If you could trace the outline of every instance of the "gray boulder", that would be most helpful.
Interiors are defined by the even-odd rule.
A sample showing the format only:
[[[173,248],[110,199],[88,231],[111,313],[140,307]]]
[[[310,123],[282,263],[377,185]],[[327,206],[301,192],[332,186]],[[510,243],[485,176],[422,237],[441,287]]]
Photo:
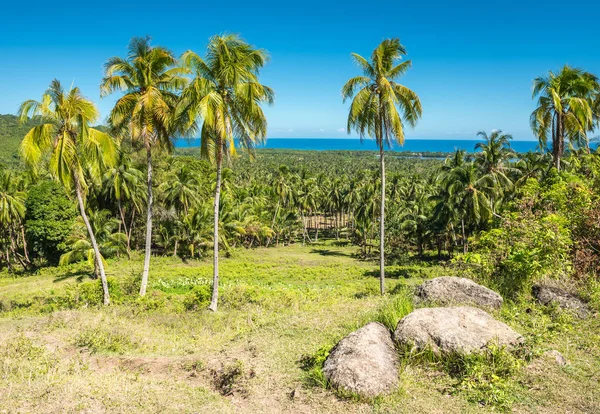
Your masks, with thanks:
[[[532,287],[532,294],[541,304],[548,306],[555,303],[559,308],[570,310],[574,312],[581,318],[586,318],[590,312],[588,305],[583,300],[572,294],[560,288],[541,284],[537,284]]]
[[[396,340],[400,345],[409,346],[417,350],[431,349],[435,353],[468,353],[480,351],[492,343],[501,346],[511,347],[522,342],[523,337],[505,324],[497,320],[481,309],[466,307],[431,308],[422,308],[414,311],[402,319],[398,324],[394,334]]]
[[[558,366],[563,367],[567,365],[567,361],[566,359],[559,351],[555,350],[549,350],[545,352],[544,351],[543,356],[550,359],[554,361]]]
[[[415,302],[426,302],[438,304],[442,306],[451,305],[470,305],[477,306],[489,309],[497,309],[501,307],[504,299],[496,292],[484,286],[478,284],[467,278],[453,277],[438,277],[427,281],[418,286],[415,293]]]
[[[323,371],[326,378],[333,387],[368,397],[372,397],[392,391],[398,387],[398,357],[389,330],[380,323],[372,322],[343,338],[333,349],[324,364]]]

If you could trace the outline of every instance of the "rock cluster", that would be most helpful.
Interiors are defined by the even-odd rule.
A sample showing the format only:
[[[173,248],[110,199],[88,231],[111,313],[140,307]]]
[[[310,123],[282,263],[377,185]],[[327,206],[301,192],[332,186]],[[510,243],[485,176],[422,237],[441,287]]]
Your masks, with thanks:
[[[442,277],[425,282],[417,288],[414,300],[439,305],[471,305],[444,307],[421,308],[414,311],[399,321],[393,335],[384,325],[374,322],[368,324],[342,339],[332,350],[323,367],[323,372],[330,385],[341,390],[368,397],[372,397],[391,392],[398,387],[398,357],[395,344],[420,350],[429,349],[436,353],[465,353],[478,352],[493,344],[506,347],[512,347],[522,342],[523,338],[507,325],[495,319],[485,311],[474,306],[489,309],[498,309],[502,304],[503,298],[495,292],[468,279],[452,277]]]

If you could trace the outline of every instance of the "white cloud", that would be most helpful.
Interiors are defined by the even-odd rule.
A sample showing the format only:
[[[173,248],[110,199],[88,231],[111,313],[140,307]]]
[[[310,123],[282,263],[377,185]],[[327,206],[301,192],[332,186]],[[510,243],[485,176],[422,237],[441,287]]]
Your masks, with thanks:
[[[337,131],[342,133],[346,132],[346,128],[342,128],[344,127],[337,129]]]
[[[321,128],[322,129],[319,129],[320,132],[324,132],[325,130]]]
[[[295,130],[292,129],[288,129],[288,132],[292,132]]]

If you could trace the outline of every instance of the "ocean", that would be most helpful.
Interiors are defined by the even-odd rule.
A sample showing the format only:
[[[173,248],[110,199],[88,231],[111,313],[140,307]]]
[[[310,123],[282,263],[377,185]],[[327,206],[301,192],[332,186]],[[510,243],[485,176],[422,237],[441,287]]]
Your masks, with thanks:
[[[347,150],[358,151],[362,150],[373,151],[378,149],[374,140],[363,140],[362,143],[359,139],[341,138],[270,138],[262,145],[255,148],[278,149],[305,150],[316,150],[320,151],[329,150]],[[474,147],[478,140],[427,139],[407,139],[403,146],[396,145],[391,148],[391,151],[402,152],[402,151],[415,153],[434,152],[448,153],[453,152],[459,149],[471,152],[475,151]],[[523,153],[530,151],[535,151],[538,147],[538,141],[519,141],[515,140],[511,142],[511,147],[517,152]],[[174,145],[178,148],[186,148],[199,147],[199,139],[177,139]]]

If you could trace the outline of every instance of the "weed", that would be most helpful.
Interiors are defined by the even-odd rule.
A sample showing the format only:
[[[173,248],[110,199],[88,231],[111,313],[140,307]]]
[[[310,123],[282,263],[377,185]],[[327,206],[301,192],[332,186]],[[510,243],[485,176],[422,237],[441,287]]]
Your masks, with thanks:
[[[114,353],[121,354],[130,349],[135,345],[137,345],[127,334],[114,328],[106,329],[108,328],[95,327],[86,329],[79,333],[75,340],[75,345],[86,350],[91,353]]]
[[[413,308],[412,294],[406,289],[401,290],[390,300],[380,307],[375,316],[374,320],[381,323],[391,331],[394,331],[400,319],[412,312]]]

